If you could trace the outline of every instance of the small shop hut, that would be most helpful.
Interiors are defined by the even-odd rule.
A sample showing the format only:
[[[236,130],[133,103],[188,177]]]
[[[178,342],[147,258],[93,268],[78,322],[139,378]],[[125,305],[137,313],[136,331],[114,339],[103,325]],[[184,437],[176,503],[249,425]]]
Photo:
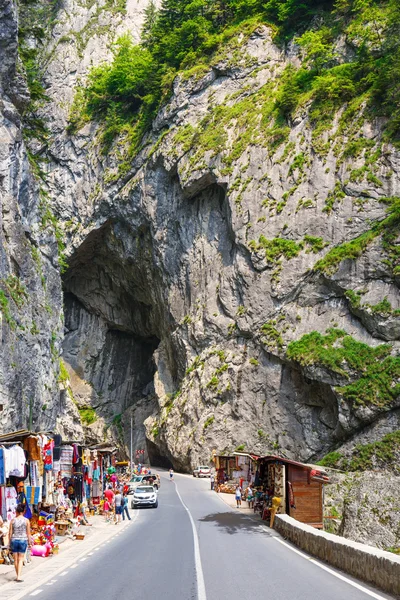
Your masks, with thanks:
[[[281,503],[277,513],[286,514],[302,522],[317,528],[323,528],[323,484],[330,482],[326,472],[319,466],[297,462],[286,458],[271,455],[258,458],[259,470],[258,476],[265,489],[270,490],[270,494],[281,499]]]
[[[232,455],[213,455],[213,460],[215,467],[217,486],[224,486],[217,488],[221,491],[234,493],[236,486],[239,484],[243,491],[248,485],[254,481],[255,473],[257,469],[257,462],[258,456],[243,452],[233,452]]]

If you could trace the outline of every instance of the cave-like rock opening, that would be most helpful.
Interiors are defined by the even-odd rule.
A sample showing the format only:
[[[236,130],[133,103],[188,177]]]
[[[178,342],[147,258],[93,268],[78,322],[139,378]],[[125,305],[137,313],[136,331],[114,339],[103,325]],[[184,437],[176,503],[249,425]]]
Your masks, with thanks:
[[[134,417],[134,449],[146,447],[146,443],[143,422],[154,401],[154,376],[156,369],[154,354],[160,342],[160,321],[156,307],[157,291],[149,265],[143,259],[143,252],[139,253],[140,245],[146,244],[145,233],[121,229],[116,235],[116,223],[108,222],[104,226],[91,232],[70,259],[68,269],[64,276],[64,305],[65,325],[63,347],[63,359],[70,373],[72,393],[81,414],[86,420],[101,421],[102,425],[91,439],[104,436],[110,426],[114,425],[114,432],[121,440],[129,438],[129,425],[131,412]]]

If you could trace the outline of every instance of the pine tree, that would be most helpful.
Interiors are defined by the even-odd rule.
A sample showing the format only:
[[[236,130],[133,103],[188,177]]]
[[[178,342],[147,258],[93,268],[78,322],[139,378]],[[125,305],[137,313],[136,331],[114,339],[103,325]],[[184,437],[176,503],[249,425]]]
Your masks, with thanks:
[[[158,11],[154,0],[150,0],[144,11],[144,17],[145,17],[141,33],[142,45],[148,48],[152,46],[154,42],[155,34],[155,29],[158,15]]]

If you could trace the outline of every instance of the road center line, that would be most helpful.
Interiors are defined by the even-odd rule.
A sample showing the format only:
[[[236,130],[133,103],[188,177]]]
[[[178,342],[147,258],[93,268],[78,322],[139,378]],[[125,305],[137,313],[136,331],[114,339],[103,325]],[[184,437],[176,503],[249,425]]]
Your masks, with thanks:
[[[176,482],[174,482],[177,495],[182,505],[187,512],[191,523],[193,533],[194,547],[194,554],[196,574],[197,586],[197,600],[206,600],[206,593],[200,553],[199,542],[197,531],[194,521],[189,509],[184,502],[179,492]]]
[[[344,581],[348,584],[358,589],[364,593],[378,600],[388,600],[384,597],[355,582],[348,578],[333,570],[316,560],[292,547],[292,546],[281,539],[277,537],[273,537],[273,539],[289,548],[289,549],[303,557],[322,569],[328,572],[334,576]]]

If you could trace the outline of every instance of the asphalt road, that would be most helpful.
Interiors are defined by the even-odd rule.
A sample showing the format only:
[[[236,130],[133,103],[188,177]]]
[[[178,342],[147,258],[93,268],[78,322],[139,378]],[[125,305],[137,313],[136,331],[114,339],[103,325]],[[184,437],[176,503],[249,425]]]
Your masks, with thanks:
[[[163,474],[158,509],[144,508],[130,512],[136,521],[86,560],[70,570],[51,587],[43,587],[35,594],[42,600],[92,600],[96,599],[119,600],[254,600],[258,597],[279,600],[364,600],[390,597],[358,582],[365,590],[358,589],[323,569],[279,541],[275,533],[269,533],[263,526],[228,506],[210,489],[209,480],[197,480],[184,476],[175,475],[175,483],[168,482],[167,475]]]

